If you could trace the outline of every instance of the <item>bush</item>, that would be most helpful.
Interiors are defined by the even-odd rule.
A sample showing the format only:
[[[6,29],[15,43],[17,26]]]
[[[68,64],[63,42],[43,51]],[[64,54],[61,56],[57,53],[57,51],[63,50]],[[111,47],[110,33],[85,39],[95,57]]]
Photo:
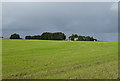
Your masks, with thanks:
[[[13,34],[10,36],[10,39],[21,39],[19,34],[15,34],[17,33]]]

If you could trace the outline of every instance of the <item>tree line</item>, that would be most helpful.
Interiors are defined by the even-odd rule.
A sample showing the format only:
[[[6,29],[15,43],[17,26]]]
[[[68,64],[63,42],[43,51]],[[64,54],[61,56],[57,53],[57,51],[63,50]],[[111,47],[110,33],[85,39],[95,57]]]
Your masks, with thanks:
[[[32,36],[28,35],[30,36],[25,36],[25,39],[32,39],[45,40],[66,40],[66,35],[64,33],[60,32],[50,33],[52,32],[45,32],[40,35],[34,35]],[[70,38],[67,40],[78,41],[96,41],[98,40],[94,38],[89,36],[83,36],[75,34],[73,34],[67,38]],[[10,37],[10,39],[23,39],[19,37],[21,36],[20,35],[15,33],[16,34],[12,34]]]
[[[79,36],[76,34],[71,34],[73,35],[69,36],[69,39],[73,41],[75,40],[78,41],[96,41],[98,40],[94,38],[89,36],[83,36],[79,35]]]
[[[33,39],[46,40],[65,40],[66,39],[66,35],[64,33],[60,32],[50,33],[52,32],[45,32],[40,35],[30,36],[26,36],[25,39]]]

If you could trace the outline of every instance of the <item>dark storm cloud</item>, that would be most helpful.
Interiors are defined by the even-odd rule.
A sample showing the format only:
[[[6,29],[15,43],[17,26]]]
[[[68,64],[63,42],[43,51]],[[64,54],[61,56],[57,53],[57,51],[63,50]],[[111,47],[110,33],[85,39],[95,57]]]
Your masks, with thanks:
[[[62,2],[54,3],[56,2],[45,3],[41,2],[37,3],[26,2],[22,3],[17,3],[13,2],[15,3],[3,3],[3,36],[7,37],[11,34],[16,32],[17,33],[21,34],[22,37],[26,35],[29,35],[40,34],[45,31],[55,32],[57,31],[61,31],[69,35],[73,33],[76,33],[80,35],[90,35],[95,37],[99,39],[100,40],[112,41],[116,41],[117,40],[118,22],[117,10],[116,5],[117,7],[116,3],[98,2],[87,2],[85,3],[81,2],[75,3],[77,2]],[[110,37],[113,36],[112,38]]]
[[[0,3],[0,36],[2,36],[2,3]]]

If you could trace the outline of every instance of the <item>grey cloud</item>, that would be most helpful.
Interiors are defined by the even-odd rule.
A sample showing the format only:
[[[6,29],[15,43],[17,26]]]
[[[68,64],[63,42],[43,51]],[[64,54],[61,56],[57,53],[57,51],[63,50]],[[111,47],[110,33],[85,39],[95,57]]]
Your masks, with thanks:
[[[98,3],[92,2],[87,2],[85,3],[81,2],[75,3],[77,2],[61,2],[55,3],[57,2],[43,3],[44,2],[34,3],[27,2],[21,3],[22,2],[17,3],[13,2],[15,3],[3,3],[3,35],[6,37],[8,37],[8,35],[14,33],[14,32],[19,33],[20,33],[22,37],[26,35],[30,35],[30,34],[34,35],[35,34],[39,34],[45,31],[55,32],[57,31],[61,31],[67,34],[67,36],[68,36],[73,33],[76,33],[86,35],[91,35],[97,38],[99,38],[99,40],[103,40],[110,41],[117,40],[117,35],[116,35],[113,33],[117,33],[118,29],[118,15],[114,8],[116,8],[112,5],[115,4],[111,2],[105,3],[107,2],[96,2]],[[114,34],[115,38],[111,39],[110,35],[112,35]],[[107,32],[107,36],[106,34]]]

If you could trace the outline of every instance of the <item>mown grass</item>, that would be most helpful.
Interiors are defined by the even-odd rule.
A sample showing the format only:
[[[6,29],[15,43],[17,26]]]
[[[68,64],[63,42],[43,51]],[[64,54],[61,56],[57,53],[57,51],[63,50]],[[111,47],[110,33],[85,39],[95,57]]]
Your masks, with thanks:
[[[0,80],[2,80],[2,39],[0,39]]]
[[[2,51],[3,51],[2,55],[3,61],[3,79],[117,79],[118,77],[118,42],[100,42],[80,41],[59,41],[39,40],[8,40],[4,39],[3,42],[3,47]]]

